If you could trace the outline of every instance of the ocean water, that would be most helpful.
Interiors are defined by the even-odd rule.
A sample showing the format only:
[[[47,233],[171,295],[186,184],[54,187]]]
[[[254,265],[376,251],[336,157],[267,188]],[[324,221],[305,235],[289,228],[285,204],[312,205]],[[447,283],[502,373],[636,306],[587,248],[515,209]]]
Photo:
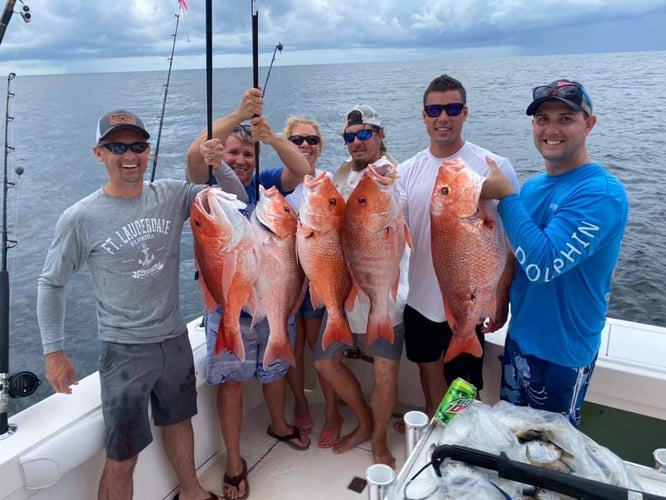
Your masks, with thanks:
[[[433,77],[446,72],[462,81],[468,92],[469,117],[465,126],[465,138],[511,159],[521,182],[543,169],[543,162],[532,142],[530,120],[525,114],[532,87],[559,78],[573,78],[585,84],[593,99],[598,121],[587,142],[592,159],[602,163],[623,181],[630,199],[630,218],[611,297],[609,317],[666,326],[666,300],[663,291],[666,256],[666,139],[663,129],[666,118],[666,52],[650,52],[486,59],[443,59],[427,61],[279,67],[279,59],[273,67],[265,98],[265,112],[275,130],[281,130],[288,115],[302,115],[319,120],[326,141],[319,167],[333,171],[347,155],[340,135],[344,113],[357,103],[369,104],[379,112],[386,130],[388,151],[401,161],[429,145],[420,114],[423,91]],[[8,236],[19,243],[8,252],[11,308],[10,327],[10,374],[28,368],[43,378],[43,360],[35,309],[36,283],[57,219],[65,208],[105,183],[105,167],[94,160],[92,151],[97,116],[112,109],[127,108],[142,116],[156,141],[166,79],[166,70],[154,72],[31,76],[19,75],[10,84],[15,96],[8,100],[11,119],[7,128],[8,145],[16,149],[8,155],[9,181],[16,183],[8,192]],[[172,72],[155,178],[183,178],[186,149],[206,123],[205,74],[204,70]],[[98,350],[95,305],[89,292],[90,278],[84,270],[67,287],[66,350],[74,362],[77,375],[80,379],[96,370]],[[244,90],[252,84],[252,69],[219,69],[214,72],[213,116],[218,117],[236,108]],[[182,312],[188,321],[201,314],[201,300],[194,272],[191,234],[187,228],[183,236],[180,290]],[[10,401],[10,415],[52,393],[46,380],[31,398]],[[264,145],[259,164],[264,167],[277,166],[277,157]],[[17,166],[25,170],[20,178],[13,172]],[[265,67],[259,81],[264,82]]]

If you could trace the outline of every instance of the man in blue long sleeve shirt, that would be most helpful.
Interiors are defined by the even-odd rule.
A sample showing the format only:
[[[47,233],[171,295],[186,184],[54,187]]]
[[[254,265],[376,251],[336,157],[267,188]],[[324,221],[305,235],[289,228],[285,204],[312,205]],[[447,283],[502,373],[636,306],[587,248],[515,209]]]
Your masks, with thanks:
[[[601,165],[590,160],[586,148],[586,138],[596,123],[596,116],[592,114],[592,101],[582,85],[571,80],[560,80],[535,88],[526,115],[532,115],[533,139],[536,147],[544,158],[546,171],[527,181],[519,196],[490,159],[491,173],[483,188],[482,197],[500,199],[499,212],[516,258],[516,274],[510,290],[511,318],[503,356],[501,398],[513,403],[563,413],[576,425],[580,425],[581,409],[596,360],[606,316],[613,273],[617,263],[628,214],[627,196],[621,182]]]

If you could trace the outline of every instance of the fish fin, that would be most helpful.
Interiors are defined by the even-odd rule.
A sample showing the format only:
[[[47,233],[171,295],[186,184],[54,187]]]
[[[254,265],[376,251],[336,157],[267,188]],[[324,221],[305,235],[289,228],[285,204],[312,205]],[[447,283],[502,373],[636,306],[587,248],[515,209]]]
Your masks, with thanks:
[[[454,332],[458,329],[458,324],[455,317],[452,312],[446,300],[445,299],[444,304],[445,316],[451,330]]]
[[[415,248],[414,247],[413,238],[412,239],[411,233],[407,225],[408,224],[404,224],[405,242],[407,246],[411,249]]]
[[[292,366],[296,366],[296,362],[294,353],[288,337],[285,332],[274,336],[275,332],[271,332],[264,356],[263,361],[264,370],[268,370],[269,365],[279,358],[287,362]],[[275,336],[280,340],[273,341]]]
[[[365,299],[365,303],[369,301],[369,299],[362,290],[361,288],[354,284],[351,288],[349,293],[344,302],[344,308],[348,311],[352,311],[354,307],[356,297],[358,296],[360,301],[361,300]]]
[[[310,298],[314,309],[318,309],[324,307],[325,304],[320,296],[316,291],[312,285],[312,283],[311,282],[309,286],[310,294]]]
[[[470,334],[459,336],[454,334],[448,347],[444,359],[444,364],[452,360],[459,355],[464,353],[468,353],[478,358],[480,358],[483,354],[483,349],[475,332],[473,330]]]
[[[298,296],[289,312],[289,316],[296,314],[300,308],[303,302],[308,285],[307,280],[303,280],[303,284]]]
[[[332,343],[341,342],[353,347],[353,336],[348,322],[346,318],[343,314],[337,313],[330,314],[330,311],[322,338],[322,349],[326,350]]]
[[[214,356],[219,357],[224,352],[230,352],[236,356],[240,362],[245,361],[245,349],[240,330],[234,331],[229,331],[224,324],[224,315],[221,319],[217,335],[214,351]]]
[[[234,275],[236,274],[237,260],[236,252],[231,252],[225,255],[224,260],[222,274],[222,284],[223,296],[225,300],[227,300],[232,283]]]
[[[205,313],[212,313],[217,307],[217,301],[214,297],[207,285],[205,281],[202,273],[199,273],[199,282],[202,295],[202,299],[204,307]]]
[[[499,221],[499,217],[497,211],[496,205],[490,200],[482,200],[479,204],[479,210],[480,216],[483,222],[483,227],[491,231],[495,231],[497,225]]]

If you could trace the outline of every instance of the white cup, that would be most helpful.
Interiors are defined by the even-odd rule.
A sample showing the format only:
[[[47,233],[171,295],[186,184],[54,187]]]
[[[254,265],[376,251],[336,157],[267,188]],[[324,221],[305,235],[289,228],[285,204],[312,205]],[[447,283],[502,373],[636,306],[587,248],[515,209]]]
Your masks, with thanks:
[[[366,469],[366,478],[368,482],[368,500],[383,500],[388,494],[390,488],[393,484],[396,478],[395,471],[390,466],[383,464],[373,464]]]
[[[661,472],[666,473],[666,448],[659,448],[654,450],[653,454],[655,461],[655,468]]]
[[[423,412],[415,410],[406,412],[403,416],[403,418],[405,425],[406,455],[409,456],[422,436],[429,422],[427,415]]]

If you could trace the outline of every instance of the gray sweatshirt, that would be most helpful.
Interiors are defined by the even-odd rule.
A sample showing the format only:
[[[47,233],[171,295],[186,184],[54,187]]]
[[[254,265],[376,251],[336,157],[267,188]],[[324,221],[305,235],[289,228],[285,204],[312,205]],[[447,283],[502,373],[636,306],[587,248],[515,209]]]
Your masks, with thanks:
[[[172,180],[159,180],[153,183],[145,182],[142,195],[133,199],[124,199],[107,196],[101,188],[68,208],[57,222],[52,243],[47,255],[43,270],[38,280],[37,315],[42,338],[43,352],[47,354],[64,348],[65,285],[72,276],[86,264],[92,277],[93,286],[92,293],[96,299],[99,339],[106,341],[135,344],[158,342],[182,334],[186,327],[179,309],[179,271],[181,232],[196,194],[207,186]]]

